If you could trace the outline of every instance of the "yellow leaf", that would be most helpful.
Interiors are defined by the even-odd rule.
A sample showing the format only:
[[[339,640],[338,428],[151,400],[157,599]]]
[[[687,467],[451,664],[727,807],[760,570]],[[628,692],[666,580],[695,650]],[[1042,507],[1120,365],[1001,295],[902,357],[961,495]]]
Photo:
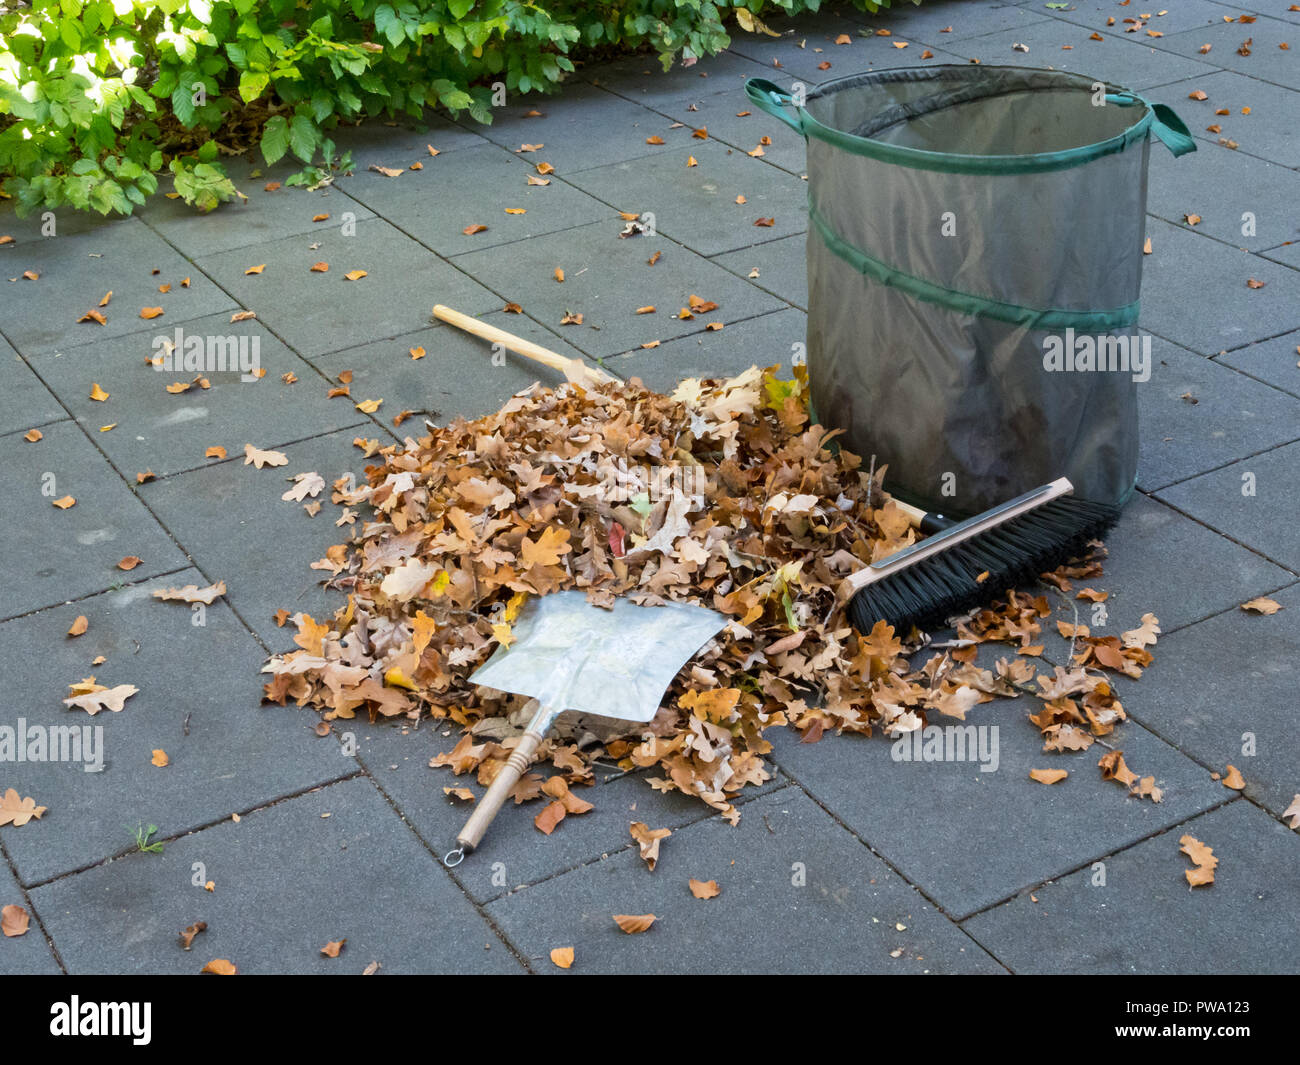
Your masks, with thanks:
[[[573,947],[565,947],[561,948],[555,948],[550,951],[550,960],[558,967],[564,969],[569,969],[574,962],[575,952]]]
[[[202,972],[217,975],[236,975],[238,971],[235,965],[227,959],[218,958],[211,961],[203,967]]]
[[[153,749],[152,754],[151,763],[156,767],[166,767],[170,761],[168,756],[163,749]]]
[[[110,394],[102,389],[97,383],[92,383],[92,387],[89,398],[94,401],[102,402],[107,400]]]
[[[1030,779],[1043,784],[1053,784],[1065,779],[1068,775],[1068,771],[1060,769],[1034,769],[1029,772]]]
[[[356,281],[368,276],[367,271],[358,269],[358,270],[349,271],[344,276],[347,281]]]
[[[381,399],[377,400],[366,400],[356,404],[356,409],[365,413],[373,413],[378,410],[384,401]]]

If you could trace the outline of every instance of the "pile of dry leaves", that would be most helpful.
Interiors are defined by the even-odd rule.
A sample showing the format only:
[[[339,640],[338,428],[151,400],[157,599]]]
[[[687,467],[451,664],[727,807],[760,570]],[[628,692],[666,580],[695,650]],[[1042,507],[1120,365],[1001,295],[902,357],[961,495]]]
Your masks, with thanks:
[[[787,382],[755,368],[727,381],[684,381],[670,397],[632,385],[532,387],[486,418],[458,420],[400,448],[359,441],[380,463],[366,468],[366,486],[344,477],[333,486],[334,503],[373,510],[373,519],[353,523],[353,537],[313,565],[348,593],[348,604],[327,623],[296,614],[298,651],[269,660],[266,699],[319,708],[327,719],[429,715],[465,726],[456,748],[430,762],[490,784],[527,718],[524,698],[474,687],[466,678],[501,644],[511,644],[511,625],[526,598],[576,586],[598,605],[624,595],[643,605],[683,599],[715,608],[733,620],[677,677],[649,726],[562,719],[540,755],[571,783],[589,782],[596,757],[657,770],[651,785],[694,795],[735,819],[732,795],[767,778],[765,729],[786,724],[813,743],[827,730],[901,735],[946,717],[962,721],[975,704],[1032,690],[1043,702],[1034,718],[1052,752],[1084,750],[1126,716],[1099,666],[1139,676],[1158,629],[1154,618],[1122,637],[1093,638],[1082,624],[1061,629],[1077,646],[1072,667],[1035,677],[1041,622],[1052,613],[1047,597],[1016,596],[957,621],[957,638],[915,670],[904,655],[920,642],[881,623],[864,635],[847,624],[835,589],[853,571],[914,541],[915,532],[881,487],[885,469],[866,472],[857,456],[825,446],[835,434],[809,422],[804,375]],[[989,670],[975,666],[976,644],[991,640],[1016,643],[1018,652]],[[1052,576],[1059,590],[1101,569],[1087,561]],[[517,786],[517,802],[543,796],[541,774],[530,774]]]

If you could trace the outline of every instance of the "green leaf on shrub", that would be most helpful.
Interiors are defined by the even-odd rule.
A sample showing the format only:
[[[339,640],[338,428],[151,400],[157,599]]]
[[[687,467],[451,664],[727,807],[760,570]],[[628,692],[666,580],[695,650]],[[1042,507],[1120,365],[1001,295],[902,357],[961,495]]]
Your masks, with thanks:
[[[272,117],[265,126],[261,142],[261,149],[267,164],[273,164],[283,157],[289,146],[289,129],[287,120],[282,116],[278,115]]]

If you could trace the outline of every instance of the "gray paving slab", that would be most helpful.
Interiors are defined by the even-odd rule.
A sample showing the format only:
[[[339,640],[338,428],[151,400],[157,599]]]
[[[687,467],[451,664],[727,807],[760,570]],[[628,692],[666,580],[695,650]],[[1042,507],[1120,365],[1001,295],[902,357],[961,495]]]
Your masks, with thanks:
[[[1121,9],[1116,0],[1073,0],[1066,10],[1049,9],[1042,0],[1026,0],[1024,8],[1041,10],[1044,14],[1084,26],[1090,30],[1113,36],[1135,37],[1145,41],[1148,29],[1168,36],[1221,26],[1225,15],[1235,17],[1237,10],[1226,10],[1224,4],[1205,0],[1178,0],[1174,3],[1157,5],[1134,12],[1131,5]],[[1130,30],[1138,22],[1142,23],[1142,28]],[[1145,20],[1139,16],[1144,13],[1149,14]],[[1107,25],[1108,19],[1113,19],[1113,24]]]
[[[659,110],[684,126],[684,130],[669,130],[660,134],[669,145],[688,143],[695,128],[706,128],[711,139],[748,153],[762,148],[762,161],[796,175],[802,175],[806,168],[805,142],[803,137],[775,118],[754,107],[742,92],[728,92],[709,95],[685,96],[658,104]],[[770,143],[762,143],[765,137]]]
[[[888,9],[883,9],[873,15],[845,8],[845,16],[860,20],[872,28],[887,28],[896,33],[933,36],[951,26],[951,31],[942,35],[944,39],[962,39],[1007,29],[1017,29],[1048,18],[1049,12],[1038,7],[992,2],[973,4],[957,0],[926,1],[918,6],[901,0],[895,0]]]
[[[1147,94],[1152,100],[1169,104],[1183,118],[1192,134],[1200,140],[1217,144],[1221,138],[1236,141],[1239,151],[1293,168],[1300,165],[1300,132],[1294,119],[1300,101],[1295,90],[1279,86],[1234,72],[1218,70],[1160,87]],[[1206,101],[1192,101],[1187,94],[1197,91],[1206,92]],[[1230,110],[1228,115],[1215,114],[1220,109]],[[1225,188],[1220,193],[1234,193],[1239,190]],[[1219,132],[1209,131],[1210,125],[1218,125]],[[1242,114],[1248,106],[1251,113]]]
[[[484,901],[635,845],[629,831],[633,821],[678,832],[683,826],[718,816],[708,805],[678,793],[661,793],[652,788],[645,777],[660,775],[650,771],[621,776],[612,764],[597,770],[593,787],[574,787],[574,792],[595,807],[585,814],[568,816],[546,837],[533,823],[550,799],[504,806],[476,851],[455,868],[456,879],[473,898]],[[431,769],[427,763],[435,756],[453,750],[460,738],[459,727],[437,727],[427,720],[414,730],[401,723],[336,722],[335,731],[352,731],[361,762],[402,810],[403,815],[431,848],[441,855],[455,847],[454,840],[472,811],[472,805],[449,798],[442,789],[468,787],[480,800],[485,792],[473,775],[454,776],[448,768]],[[744,814],[762,793],[786,782],[772,767],[772,779],[760,787],[747,787],[733,798]]]
[[[354,124],[342,125],[330,132],[340,156],[347,151],[352,154],[354,169],[354,183],[385,180],[381,175],[370,172],[369,166],[408,167],[414,162],[427,163],[430,157],[427,148],[431,146],[440,153],[483,145],[482,125],[472,121],[461,125],[446,116],[427,110],[422,119],[365,119]]]
[[[794,309],[786,309],[713,331],[682,338],[648,351],[640,351],[607,361],[606,366],[626,379],[636,376],[652,389],[670,391],[684,378],[725,377],[740,373],[752,365],[763,367],[777,365],[781,376],[789,377],[791,360],[806,346],[806,315]]]
[[[1171,633],[1289,583],[1293,574],[1154,499],[1138,493],[1126,507],[1117,526],[1105,540],[1110,555],[1103,562],[1104,575],[1075,581],[1068,603],[1055,593],[1047,593],[1055,614],[1043,622],[1044,656],[1054,663],[1067,663],[1070,643],[1059,635],[1055,622],[1074,623],[1074,606],[1078,607],[1078,621],[1088,626],[1093,635],[1116,634],[1137,627],[1147,612],[1157,615],[1163,633]],[[1168,682],[1158,642],[1150,676],[1135,685],[1138,698]],[[1088,587],[1109,593],[1102,610],[1074,597],[1079,589]],[[1193,580],[1188,568],[1190,559],[1196,560]]]
[[[10,522],[8,563],[0,572],[0,616],[9,617],[179,568],[185,564],[184,556],[99,452],[73,423],[65,421],[44,426],[42,439],[33,445],[16,432],[0,438],[0,480]],[[117,568],[120,560],[132,554],[143,561],[128,573]],[[76,503],[65,509],[53,506],[53,501],[71,495]]]
[[[692,138],[693,142],[673,147],[651,158],[620,163],[579,173],[568,179],[576,186],[623,211],[651,212],[659,231],[701,255],[712,256],[807,230],[806,185],[797,177],[721,144]],[[757,225],[760,220],[771,220],[773,225]]]
[[[62,972],[38,923],[37,918],[33,915],[30,920],[28,931],[21,936],[0,938],[0,975],[12,976],[25,975],[54,975]],[[0,860],[0,908],[12,905],[20,906],[31,915],[33,908],[19,886],[7,864]]]
[[[699,59],[696,63],[687,66],[678,61],[668,71],[664,70],[657,56],[649,54],[637,54],[586,66],[580,70],[580,77],[628,99],[653,107],[660,101],[676,98],[684,94],[693,95],[743,91],[744,83],[750,77],[767,77],[773,80],[772,69],[732,51],[725,51],[718,55]]]
[[[1272,616],[1253,614],[1234,608],[1163,638],[1156,651],[1162,683],[1145,688],[1143,681],[1131,686],[1133,697],[1124,701],[1134,716],[1204,765],[1222,774],[1230,763],[1240,770],[1246,780],[1245,795],[1280,816],[1300,790],[1295,754],[1300,738],[1300,716],[1284,669],[1300,648],[1300,585],[1270,594],[1283,608]]]
[[[334,526],[343,509],[329,501],[333,481],[351,472],[361,481],[366,460],[352,442],[357,436],[379,437],[377,425],[369,429],[340,431],[278,449],[290,459],[288,465],[258,469],[244,463],[242,446],[215,465],[144,484],[141,496],[199,566],[215,580],[224,580],[228,587],[227,599],[245,623],[276,651],[293,650],[294,627],[277,628],[273,617],[279,609],[305,612],[322,621],[347,602],[343,592],[322,588],[329,571],[311,569],[309,564],[323,558],[328,547],[347,540],[348,530]],[[323,507],[314,519],[305,512],[303,504],[281,499],[298,472],[318,472],[327,485],[318,498]]]
[[[0,246],[0,271],[6,279],[13,264],[23,259],[22,246],[56,239],[60,237],[111,229],[126,220],[116,215],[102,216],[95,212],[80,212],[69,206],[39,209],[20,218],[13,202],[0,200],[0,236],[11,236],[15,242]],[[28,266],[20,266],[14,273],[21,273]]]
[[[796,788],[783,788],[748,804],[736,829],[714,819],[678,831],[662,843],[659,864],[649,873],[634,848],[493,902],[486,912],[542,973],[562,972],[548,960],[552,948],[573,947],[572,973],[682,972],[707,973],[996,973],[1001,968],[893,871]],[[627,936],[612,921],[613,914],[654,914],[657,919],[648,932]],[[716,881],[721,893],[708,901],[695,898],[688,887],[691,879]],[[762,935],[753,935],[755,915],[762,914]]]
[[[756,286],[804,310],[808,305],[808,290],[806,256],[807,234],[796,234],[714,257],[713,261],[750,281]],[[748,275],[758,269],[758,276],[752,278]]]
[[[6,766],[5,783],[49,808],[43,817],[5,836],[7,850],[25,884],[33,884],[99,862],[132,848],[136,824],[156,824],[162,836],[191,831],[231,813],[245,810],[354,771],[352,761],[314,736],[315,715],[300,711],[273,712],[260,708],[262,651],[226,605],[218,601],[198,615],[187,605],[152,599],[151,590],[208,583],[195,569],[0,624],[0,644],[5,662],[43,662],[42,669],[7,670],[5,726],[41,730],[69,726],[82,730],[81,760],[21,762]],[[109,689],[124,684],[139,688],[120,712],[102,710],[94,715],[62,705],[70,684],[92,675]],[[88,632],[76,639],[65,636],[79,614],[89,620]],[[150,762],[155,749],[165,751],[171,763],[161,769]],[[102,769],[88,772],[96,763],[89,743],[102,758]]]
[[[1178,226],[1189,213],[1201,216],[1195,231],[1232,245],[1257,252],[1280,244],[1296,235],[1296,220],[1284,207],[1300,197],[1300,173],[1286,166],[1261,159],[1215,144],[1201,144],[1197,152],[1177,158],[1155,144],[1150,158],[1148,212]],[[1300,106],[1300,94],[1296,94],[1296,103]]]
[[[1300,523],[1293,521],[1293,505],[1300,488],[1300,444],[1290,444],[1178,484],[1160,492],[1159,497],[1208,525],[1293,571],[1300,571]]]
[[[1054,68],[1074,72],[1133,90],[1139,90],[1208,72],[1213,69],[1195,59],[1156,49],[1150,45],[1161,43],[1147,38],[1140,42],[1129,38],[1133,35],[1091,40],[1091,29],[1054,19],[1045,19],[1011,29],[947,42],[947,37],[926,33],[918,35],[924,43],[951,49],[967,59],[976,59],[985,64]],[[1027,46],[1028,53],[1014,48],[1015,43]]]
[[[1200,47],[1211,44],[1211,52],[1202,57],[1220,66],[1272,83],[1294,89],[1300,87],[1300,68],[1294,50],[1279,48],[1282,43],[1293,43],[1295,28],[1293,24],[1260,14],[1251,24],[1225,24],[1191,33],[1162,38],[1152,42],[1157,49],[1185,57],[1200,56]],[[1240,55],[1239,49],[1245,49],[1250,54]]]
[[[596,358],[623,353],[655,340],[664,341],[704,330],[708,321],[731,323],[782,307],[781,302],[663,235],[619,238],[621,219],[597,223],[512,245],[456,256],[454,265],[481,281],[505,287],[507,298],[521,305],[526,314],[556,331],[573,346]],[[674,318],[693,294],[719,305],[716,311],[689,319]],[[584,315],[583,325],[559,326],[567,310]],[[564,270],[566,281],[557,284],[553,271],[558,267]],[[655,313],[635,314],[643,306],[656,306]],[[663,254],[653,267],[647,262],[657,250]],[[649,205],[627,205],[629,210],[647,210]]]
[[[1151,345],[1151,379],[1137,384],[1141,438],[1138,484],[1149,492],[1300,437],[1300,406],[1288,394],[1159,338],[1153,338]]]
[[[662,132],[663,122],[640,104],[595,85],[574,80],[567,83],[559,96],[547,97],[532,95],[519,98],[494,111],[491,126],[473,126],[482,136],[513,153],[526,144],[543,145],[538,150],[519,153],[529,165],[547,161],[561,176],[611,162],[651,154],[653,148],[645,143],[647,137]],[[468,125],[473,121],[466,116],[462,121]]]
[[[882,12],[881,17],[865,26],[846,11],[841,18],[828,11],[814,16],[802,15],[788,19],[772,19],[772,28],[783,35],[777,39],[760,34],[734,34],[731,49],[784,76],[811,86],[870,70],[959,61],[954,52],[931,48],[931,60],[920,59],[927,46],[916,43],[910,21]],[[889,30],[889,36],[878,35],[876,30]],[[1008,17],[1015,19],[1023,17],[1019,12]]]
[[[521,965],[368,780],[356,778],[169,842],[161,854],[137,854],[36,890],[36,903],[72,973],[139,973],[195,975],[216,957],[231,961],[241,973],[359,974],[375,961],[381,973],[505,973],[522,971]],[[208,926],[185,952],[178,943],[179,932],[201,919]],[[211,893],[193,884],[196,862],[215,886]],[[321,947],[346,937],[338,958],[323,957]]]
[[[229,177],[246,199],[227,202],[204,214],[180,200],[167,199],[172,183],[169,179],[160,182],[159,193],[138,211],[138,216],[190,259],[301,234],[331,233],[349,216],[354,220],[373,217],[366,207],[344,194],[333,184],[312,192],[303,187],[285,185],[286,180],[303,168],[298,160],[284,160],[273,166],[238,158],[224,162]],[[327,220],[313,221],[320,214],[330,215]]]
[[[17,273],[31,269],[40,275],[36,282],[24,282],[21,300],[8,301],[2,330],[10,343],[25,355],[146,331],[234,308],[234,301],[141,221],[133,217],[57,238],[24,242],[15,249]],[[106,325],[76,321],[89,311],[98,310],[106,317]],[[150,320],[140,318],[141,309],[164,306],[164,316]],[[159,294],[159,285],[170,283],[174,287],[168,295]],[[108,306],[97,308],[108,291],[113,295]],[[188,276],[190,288],[180,284]]]
[[[431,304],[441,301],[471,314],[497,307],[498,298],[384,220],[358,220],[354,235],[296,236],[203,258],[200,264],[295,351],[307,358],[374,340],[415,331],[427,323]],[[345,275],[362,269],[368,275],[356,281],[347,281]],[[316,262],[328,263],[329,272],[311,272]],[[245,271],[263,265],[263,272],[251,276]]]
[[[1291,267],[1300,271],[1300,239],[1293,239],[1275,248],[1270,249],[1263,253],[1265,257]]]
[[[1074,755],[1043,753],[1040,731],[1026,718],[1042,704],[1024,697],[984,704],[967,715],[966,725],[997,727],[997,733],[984,733],[986,746],[997,736],[997,768],[984,772],[977,761],[894,761],[893,742],[881,736],[828,736],[812,745],[782,734],[773,738],[777,764],[879,854],[957,920],[1162,829],[1221,801],[1221,789],[1200,766],[1134,722],[1123,723],[1108,739],[1136,773],[1155,776],[1165,795],[1161,803],[1128,798],[1122,785],[1103,780],[1096,762],[1107,750],[1097,746]],[[1056,785],[1042,785],[1029,778],[1030,769],[1067,768],[1070,777]],[[917,810],[933,811],[918,827]],[[938,726],[962,724],[945,718]]]
[[[1098,886],[1098,871],[1088,868],[966,921],[962,927],[1017,973],[1158,974],[1293,974],[1300,941],[1293,915],[1299,891],[1295,873],[1300,861],[1300,838],[1248,802],[1237,801],[1189,821],[1104,860],[1105,886]],[[1192,865],[1179,849],[1183,834],[1209,845],[1219,860],[1213,885],[1192,889],[1182,873]],[[1206,1014],[1189,1023],[1213,1023]]]
[[[552,175],[548,186],[529,186],[528,177],[537,175],[533,156],[517,156],[493,144],[486,143],[426,160],[422,171],[405,171],[399,178],[379,178],[360,187],[348,180],[346,185],[360,199],[407,234],[441,255],[450,255],[516,241],[609,217],[611,209]],[[464,230],[475,225],[487,226],[485,231],[467,235]],[[521,209],[525,214],[507,213]]]
[[[1215,361],[1230,366],[1294,395],[1300,396],[1300,330],[1238,349],[1216,357]]]
[[[1140,324],[1154,333],[1202,355],[1212,355],[1284,333],[1300,326],[1300,273],[1180,226],[1148,218],[1147,233],[1152,243],[1153,253],[1145,257]],[[1249,280],[1264,281],[1264,288],[1249,288]]]
[[[229,454],[238,454],[250,440],[265,448],[369,421],[350,404],[327,398],[328,383],[255,319],[232,323],[226,313],[185,323],[177,349],[184,353],[186,337],[200,337],[215,361],[196,371],[172,370],[145,364],[147,359],[164,357],[155,340],[164,338],[176,344],[175,328],[158,328],[157,335],[137,334],[32,357],[32,364],[127,480],[147,470],[161,476],[211,464],[204,452],[212,446],[223,446]],[[240,344],[249,361],[266,371],[263,377],[245,381],[238,368]],[[167,386],[191,382],[202,374],[211,386],[169,395]],[[92,381],[111,394],[106,404],[89,399]],[[117,426],[107,433],[98,432],[110,414]],[[284,384],[285,373],[294,374],[296,383]],[[234,371],[215,368],[232,365],[228,351],[234,355]]]
[[[29,429],[69,417],[66,410],[7,342],[0,338],[0,365],[5,386],[0,391],[0,435]]]
[[[450,326],[441,324],[418,332],[321,357],[315,364],[332,379],[346,370],[353,370],[353,395],[385,399],[378,416],[387,431],[397,440],[425,434],[425,419],[442,426],[456,416],[474,418],[494,412],[514,394],[538,381],[550,387],[564,382],[561,375],[515,354],[505,353],[503,365],[495,364],[491,346]],[[497,311],[479,317],[485,322],[570,357],[582,357],[582,353],[525,315]],[[402,411],[415,412],[398,427],[393,420]],[[427,354],[414,360],[409,352],[422,347]]]

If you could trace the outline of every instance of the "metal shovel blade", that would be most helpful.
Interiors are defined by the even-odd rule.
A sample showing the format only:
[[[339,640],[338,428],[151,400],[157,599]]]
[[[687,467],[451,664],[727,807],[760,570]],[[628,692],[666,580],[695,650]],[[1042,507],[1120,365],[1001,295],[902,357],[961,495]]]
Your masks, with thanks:
[[[667,686],[685,663],[728,623],[724,615],[697,605],[671,602],[661,607],[640,606],[620,597],[610,611],[591,605],[583,592],[570,590],[528,600],[512,629],[516,640],[509,649],[501,648],[469,678],[473,683],[537,698],[544,706],[636,722],[648,722],[655,716]]]

